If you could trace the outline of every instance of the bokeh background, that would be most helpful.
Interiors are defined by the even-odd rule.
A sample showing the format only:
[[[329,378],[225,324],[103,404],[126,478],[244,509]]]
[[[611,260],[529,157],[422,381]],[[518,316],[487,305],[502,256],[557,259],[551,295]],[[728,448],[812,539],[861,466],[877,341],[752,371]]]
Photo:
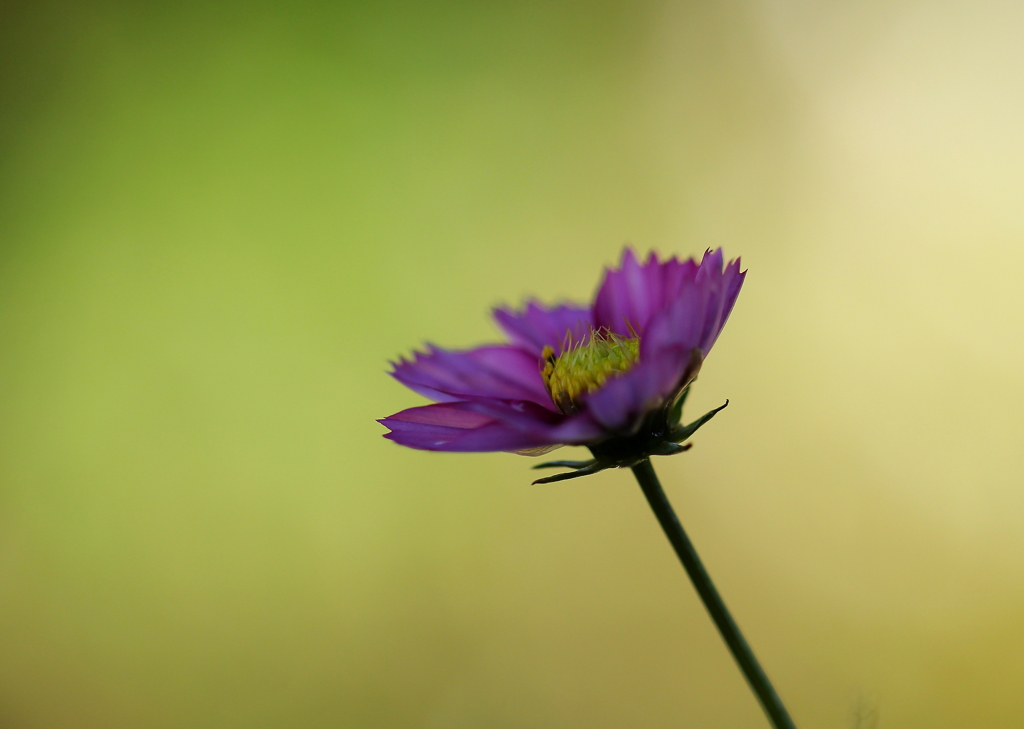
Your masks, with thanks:
[[[1019,727],[1024,710],[1024,333],[1024,5],[1007,2],[662,2],[368,3],[126,3],[4,3],[0,12],[0,725],[5,729],[181,727],[759,727],[766,723],[627,472],[538,487],[522,456],[425,454],[394,447],[373,420],[422,401],[386,376],[386,361],[428,341],[463,347],[498,337],[487,307],[532,296],[586,300],[625,243],[688,256],[721,245],[750,269],[738,306],[691,396],[691,415],[732,400],[685,455],[656,464],[712,574],[801,727]]]

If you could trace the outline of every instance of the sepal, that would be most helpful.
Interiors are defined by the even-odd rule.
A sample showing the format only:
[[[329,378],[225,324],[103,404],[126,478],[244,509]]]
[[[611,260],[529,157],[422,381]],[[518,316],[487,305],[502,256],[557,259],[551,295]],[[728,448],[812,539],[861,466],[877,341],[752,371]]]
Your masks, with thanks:
[[[615,464],[604,463],[594,460],[587,462],[578,462],[586,464],[579,467],[574,470],[539,479],[534,481],[532,485],[551,483],[576,478],[593,474],[611,467]],[[541,468],[552,464],[541,464],[533,468]]]
[[[674,428],[669,434],[669,439],[677,444],[687,439],[701,427],[713,418],[719,412],[728,406],[729,402],[727,399],[724,404],[700,417],[699,419],[688,425]]]
[[[682,406],[688,392],[689,386],[681,392],[678,401],[668,413],[661,411],[660,417],[649,420],[646,427],[631,435],[611,439],[589,446],[594,458],[582,461],[561,460],[544,462],[533,467],[534,469],[549,468],[567,468],[573,470],[536,480],[533,484],[546,484],[586,476],[611,468],[630,468],[652,456],[670,456],[690,450],[692,443],[682,443],[728,405],[729,401],[705,414],[692,423],[684,426],[678,424]]]
[[[584,461],[579,461],[559,460],[546,462],[531,466],[534,470],[546,468],[563,468],[580,469],[592,465],[595,461],[595,459],[591,459]]]
[[[667,419],[670,426],[675,427],[680,425],[682,417],[682,411],[689,392],[690,387],[688,385],[682,392],[677,399],[670,410]]]
[[[687,451],[692,447],[692,444],[688,443],[684,445],[669,441],[667,441],[660,444],[655,448],[651,450],[650,455],[666,456],[673,455]]]

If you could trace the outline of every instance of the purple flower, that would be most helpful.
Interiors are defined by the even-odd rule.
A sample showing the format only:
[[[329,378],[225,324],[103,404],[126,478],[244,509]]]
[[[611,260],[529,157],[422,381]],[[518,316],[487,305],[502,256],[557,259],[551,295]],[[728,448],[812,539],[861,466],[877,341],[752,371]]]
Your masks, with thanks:
[[[594,461],[557,463],[591,472],[613,465],[631,465],[647,455],[677,453],[686,447],[677,445],[718,410],[689,426],[678,426],[682,402],[701,365],[728,319],[745,277],[738,258],[723,266],[723,251],[706,252],[701,262],[672,258],[660,262],[653,252],[642,265],[627,247],[618,268],[607,270],[592,306],[527,304],[521,312],[497,307],[493,314],[510,341],[463,351],[446,350],[429,345],[427,350],[399,360],[391,373],[400,383],[437,402],[405,410],[379,421],[391,430],[385,437],[412,448],[441,451],[507,451],[536,455],[564,445],[586,445],[595,455]]]

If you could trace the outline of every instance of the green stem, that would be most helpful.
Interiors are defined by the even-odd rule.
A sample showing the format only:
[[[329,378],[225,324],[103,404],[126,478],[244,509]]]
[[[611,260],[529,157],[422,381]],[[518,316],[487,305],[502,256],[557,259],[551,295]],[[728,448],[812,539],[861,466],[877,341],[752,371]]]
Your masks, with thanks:
[[[710,615],[770,721],[774,729],[795,729],[794,723],[725,605],[668,500],[649,459],[645,459],[632,469],[650,505]]]

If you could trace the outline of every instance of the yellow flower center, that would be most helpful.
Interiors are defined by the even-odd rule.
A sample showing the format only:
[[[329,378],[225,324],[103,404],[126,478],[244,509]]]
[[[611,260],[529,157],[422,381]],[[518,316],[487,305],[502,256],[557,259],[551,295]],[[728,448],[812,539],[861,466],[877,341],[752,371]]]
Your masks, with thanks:
[[[636,364],[639,358],[639,337],[625,338],[610,332],[593,330],[585,339],[566,347],[562,354],[556,357],[551,347],[545,347],[542,354],[543,360],[542,378],[554,404],[564,413],[577,412],[582,396],[599,388],[610,378],[626,372]]]

